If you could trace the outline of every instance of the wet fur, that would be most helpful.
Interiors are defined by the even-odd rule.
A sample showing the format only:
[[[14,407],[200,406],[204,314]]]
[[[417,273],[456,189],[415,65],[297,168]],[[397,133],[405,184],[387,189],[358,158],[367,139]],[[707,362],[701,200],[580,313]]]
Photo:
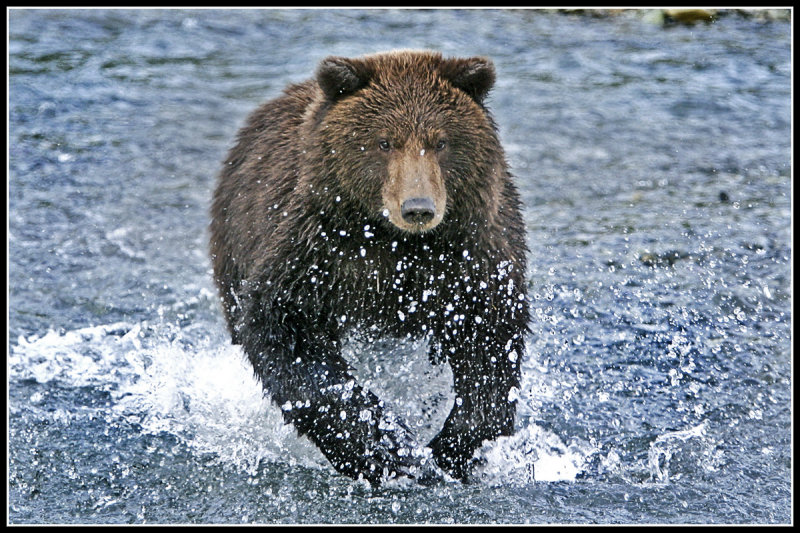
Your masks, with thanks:
[[[373,337],[429,337],[432,359],[452,365],[457,402],[439,434],[428,444],[438,465],[454,477],[465,479],[473,452],[484,440],[513,433],[515,405],[508,395],[518,383],[528,317],[525,289],[526,248],[519,199],[484,99],[494,80],[494,67],[485,58],[445,59],[439,53],[403,51],[352,59],[331,57],[321,63],[316,78],[287,88],[281,96],[259,107],[249,118],[224,164],[212,204],[211,254],[224,311],[234,343],[241,343],[266,391],[284,410],[285,419],[316,443],[338,471],[374,482],[397,475],[420,477],[430,465],[409,450],[422,446],[405,426],[385,412],[379,399],[356,383],[340,353],[342,340],[354,329]],[[425,231],[399,227],[385,211],[397,208],[408,184],[409,167],[431,180],[430,189],[439,188],[441,220]],[[447,152],[431,153],[440,135],[447,136]],[[384,152],[375,144],[379,138],[393,139],[392,151]],[[421,162],[411,156],[423,150],[428,157]]]

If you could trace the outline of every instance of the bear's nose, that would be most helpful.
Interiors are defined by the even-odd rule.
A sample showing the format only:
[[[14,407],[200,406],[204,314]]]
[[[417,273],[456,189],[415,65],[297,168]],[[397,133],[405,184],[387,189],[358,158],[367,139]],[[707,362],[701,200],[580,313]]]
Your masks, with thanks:
[[[433,219],[435,215],[435,206],[433,200],[427,197],[416,197],[404,201],[401,206],[401,213],[404,220],[409,223],[414,223],[422,225]]]

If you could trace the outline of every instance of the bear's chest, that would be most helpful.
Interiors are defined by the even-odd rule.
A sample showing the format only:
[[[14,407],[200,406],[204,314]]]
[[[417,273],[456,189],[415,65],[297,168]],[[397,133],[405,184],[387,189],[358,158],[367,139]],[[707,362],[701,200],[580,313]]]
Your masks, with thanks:
[[[410,244],[396,241],[376,242],[353,240],[349,242],[342,240],[339,244],[328,247],[324,260],[312,273],[317,289],[317,298],[320,308],[327,307],[344,328],[357,327],[382,334],[422,336],[445,320],[453,319],[469,300],[473,285],[478,286],[480,275],[470,269],[463,255],[456,255],[448,250],[439,250],[423,243]]]

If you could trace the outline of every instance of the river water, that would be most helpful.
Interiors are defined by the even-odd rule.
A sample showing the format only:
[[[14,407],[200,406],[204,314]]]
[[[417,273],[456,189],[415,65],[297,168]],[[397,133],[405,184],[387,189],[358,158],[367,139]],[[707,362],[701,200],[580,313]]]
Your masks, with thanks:
[[[13,10],[9,12],[9,166],[8,521],[12,523],[782,523],[792,522],[791,325],[791,22],[728,14],[709,24],[661,26],[634,15],[595,17],[537,11],[451,10],[139,10]],[[437,48],[447,55],[489,55],[499,75],[489,102],[525,203],[533,319],[524,362],[517,434],[484,447],[474,481],[426,487],[397,483],[374,489],[337,474],[310,444],[281,423],[279,410],[264,399],[240,349],[230,345],[211,277],[207,248],[208,207],[216,173],[247,113],[289,83],[306,79],[325,55],[355,55],[396,48]],[[447,370],[416,360],[424,346],[350,347],[354,364],[420,432],[435,431],[450,401]]]

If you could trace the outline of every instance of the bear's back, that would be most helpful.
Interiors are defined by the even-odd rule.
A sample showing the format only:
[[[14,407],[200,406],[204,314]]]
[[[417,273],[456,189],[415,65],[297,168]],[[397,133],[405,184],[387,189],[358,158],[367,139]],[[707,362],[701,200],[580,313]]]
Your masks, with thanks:
[[[234,305],[232,291],[260,264],[259,257],[263,257],[269,244],[269,236],[273,235],[290,202],[300,175],[299,163],[302,157],[302,148],[298,140],[303,136],[300,132],[307,110],[319,93],[316,81],[288,86],[282,95],[259,106],[248,118],[245,126],[239,131],[236,143],[229,152],[219,177],[211,207],[210,244],[216,279],[224,299],[226,312]]]

